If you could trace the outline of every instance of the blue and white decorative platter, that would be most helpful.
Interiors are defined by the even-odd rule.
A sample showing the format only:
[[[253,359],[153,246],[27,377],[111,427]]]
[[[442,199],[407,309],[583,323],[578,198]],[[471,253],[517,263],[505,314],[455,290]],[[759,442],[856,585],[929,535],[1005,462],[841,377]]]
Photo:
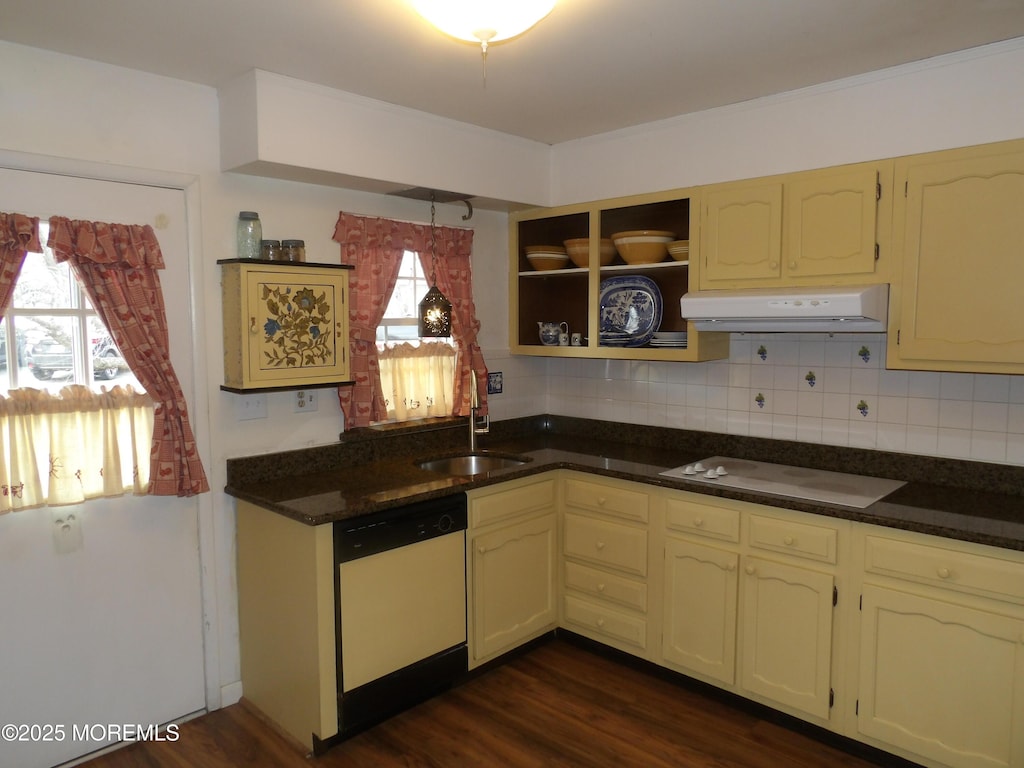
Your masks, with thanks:
[[[631,347],[643,346],[648,343],[662,323],[663,301],[658,285],[649,278],[637,275],[613,277],[603,280],[600,285],[600,344],[606,346]]]

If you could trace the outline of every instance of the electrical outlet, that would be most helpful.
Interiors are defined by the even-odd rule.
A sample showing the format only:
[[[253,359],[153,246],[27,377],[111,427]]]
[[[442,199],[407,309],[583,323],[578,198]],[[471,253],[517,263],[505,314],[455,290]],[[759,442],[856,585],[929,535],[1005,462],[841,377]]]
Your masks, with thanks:
[[[59,554],[71,553],[82,548],[84,541],[80,517],[77,512],[63,511],[53,511],[53,539],[55,551]]]
[[[318,405],[318,398],[316,390],[298,390],[296,393],[296,399],[294,409],[295,412],[312,412],[317,411]]]
[[[236,408],[236,419],[240,421],[263,418],[267,418],[267,399],[265,393],[252,393],[237,396],[235,404]]]

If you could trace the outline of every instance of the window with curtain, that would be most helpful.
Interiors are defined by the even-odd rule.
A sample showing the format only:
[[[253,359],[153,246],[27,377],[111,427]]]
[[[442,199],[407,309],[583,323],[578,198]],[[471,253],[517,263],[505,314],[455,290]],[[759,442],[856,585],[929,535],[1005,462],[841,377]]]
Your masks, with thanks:
[[[149,227],[74,221],[55,216],[47,222],[20,214],[0,213],[0,486],[0,513],[46,505],[74,504],[92,498],[125,494],[192,495],[209,489],[185,414],[184,400],[172,371],[154,372],[155,367],[168,369],[165,316],[156,270],[163,267],[156,236]]]
[[[384,321],[404,269],[408,280],[407,253],[413,252],[421,273],[431,264],[432,244],[436,247],[437,258],[433,274],[438,288],[452,304],[452,329],[453,367],[450,405],[442,415],[464,416],[469,414],[475,388],[479,399],[481,415],[487,412],[486,386],[487,370],[477,339],[480,327],[472,295],[472,272],[471,261],[473,230],[440,226],[432,233],[429,225],[354,215],[340,212],[333,239],[341,246],[341,262],[355,267],[350,279],[350,350],[354,385],[339,388],[338,393],[346,430],[399,417],[397,407],[393,417],[383,382],[385,366],[394,368],[389,358],[408,358],[414,355],[448,355],[434,342],[385,351],[377,345],[383,323],[386,334],[392,325]],[[416,310],[411,302],[403,300],[415,317]],[[392,405],[399,398],[391,395]],[[423,296],[419,293],[414,304]]]
[[[418,337],[418,304],[429,289],[429,284],[416,252],[404,251],[395,284],[383,318],[377,328],[377,343],[382,392],[388,421],[402,421],[451,415],[453,411],[455,348],[448,340],[437,339],[423,340]]]

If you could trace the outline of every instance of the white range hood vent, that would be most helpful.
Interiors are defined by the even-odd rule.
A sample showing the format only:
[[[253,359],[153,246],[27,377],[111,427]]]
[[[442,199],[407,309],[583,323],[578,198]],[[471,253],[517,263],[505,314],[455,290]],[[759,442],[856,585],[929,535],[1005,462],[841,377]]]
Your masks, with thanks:
[[[881,332],[886,330],[888,303],[888,284],[867,286],[847,287],[764,289],[695,291],[684,295],[680,301],[682,317],[693,322],[699,331],[759,332]]]

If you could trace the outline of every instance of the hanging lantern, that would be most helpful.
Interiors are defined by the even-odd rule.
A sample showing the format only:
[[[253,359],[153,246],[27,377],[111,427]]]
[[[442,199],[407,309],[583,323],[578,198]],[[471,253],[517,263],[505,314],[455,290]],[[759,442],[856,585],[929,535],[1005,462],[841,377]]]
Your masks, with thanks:
[[[451,337],[451,325],[452,305],[436,286],[436,244],[435,221],[435,195],[431,191],[431,287],[418,305],[418,336],[423,337]]]

